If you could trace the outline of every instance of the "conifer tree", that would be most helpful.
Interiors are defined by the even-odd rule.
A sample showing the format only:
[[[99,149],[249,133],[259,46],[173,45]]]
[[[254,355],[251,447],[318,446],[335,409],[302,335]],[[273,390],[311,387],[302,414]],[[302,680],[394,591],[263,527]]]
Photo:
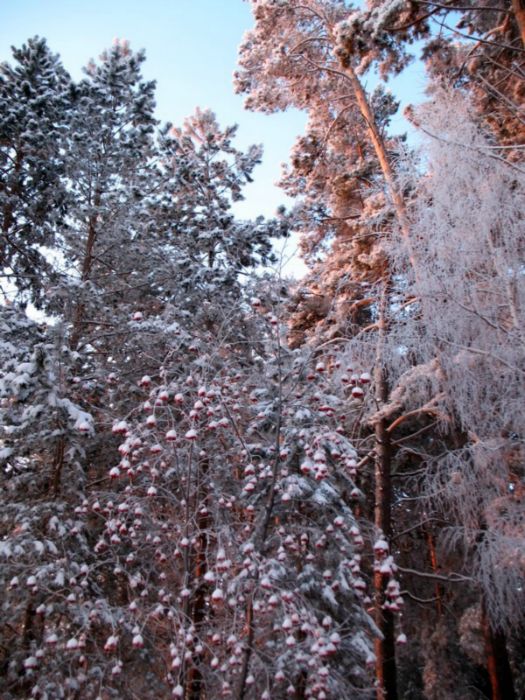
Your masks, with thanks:
[[[72,326],[71,344],[75,349],[93,322],[111,322],[110,309],[118,298],[118,288],[132,276],[138,261],[139,246],[145,244],[147,219],[142,204],[146,197],[154,142],[154,83],[142,81],[141,65],[145,59],[144,52],[133,53],[125,41],[116,40],[112,48],[101,55],[99,63],[91,62],[86,69],[86,78],[75,86],[68,133],[68,154],[66,175],[71,196],[75,203],[66,226],[62,229],[63,253],[67,266],[64,276],[68,287],[65,292]],[[116,299],[111,299],[110,290],[114,284]],[[58,303],[64,304],[57,289]]]
[[[57,57],[51,53],[44,39],[34,37],[19,49],[13,49],[14,66],[4,62],[0,68],[0,222],[1,229],[0,262],[4,294],[10,297],[16,292],[41,307],[48,277],[53,277],[52,268],[45,253],[46,249],[55,244],[57,226],[64,221],[69,199],[64,180],[64,165],[65,133],[69,101],[70,79]]]

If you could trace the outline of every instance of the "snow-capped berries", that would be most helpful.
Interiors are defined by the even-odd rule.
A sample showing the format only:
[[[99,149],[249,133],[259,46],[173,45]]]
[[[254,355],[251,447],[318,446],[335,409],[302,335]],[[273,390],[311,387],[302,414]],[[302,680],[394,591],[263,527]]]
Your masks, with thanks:
[[[133,637],[132,642],[132,646],[136,649],[142,649],[144,646],[144,640],[142,636],[138,631]]]
[[[197,438],[197,434],[196,430],[192,429],[191,429],[187,431],[185,435],[185,439],[192,441],[196,440]]]
[[[312,470],[312,465],[308,461],[304,461],[301,465],[300,468],[301,472],[305,475],[308,475]]]
[[[216,588],[211,595],[211,601],[213,605],[221,605],[224,601],[224,593],[222,589],[220,588]]]
[[[115,635],[110,635],[107,639],[105,644],[104,647],[104,651],[110,653],[116,650],[118,643],[118,637]]]
[[[112,428],[112,433],[115,434],[126,434],[128,430],[128,426],[126,422],[127,421],[120,421],[116,423],[115,423]]]
[[[381,537],[373,544],[373,549],[376,556],[382,556],[387,553],[389,549],[389,545],[383,537]]]
[[[175,430],[173,429],[169,429],[171,430],[168,430],[165,436],[165,439],[169,442],[173,442],[177,440],[177,434]]]
[[[371,381],[371,377],[370,373],[366,372],[364,372],[360,375],[359,379],[360,383],[364,385],[369,384]]]
[[[364,395],[363,389],[362,388],[358,386],[354,386],[351,391],[351,394],[353,398],[358,399],[362,399]]]
[[[330,635],[330,643],[336,647],[341,643],[341,638],[339,634],[340,633],[335,632]]]
[[[145,375],[140,379],[138,384],[143,388],[149,388],[151,385],[152,381],[150,376],[146,375]]]
[[[292,629],[293,625],[292,621],[290,617],[286,617],[283,621],[282,626],[283,630],[288,630]]]
[[[38,659],[34,656],[29,656],[24,660],[23,665],[26,671],[30,672],[31,671],[32,671],[38,667]]]
[[[403,633],[402,633],[398,635],[396,639],[397,644],[402,645],[408,644],[407,643],[407,636]]]

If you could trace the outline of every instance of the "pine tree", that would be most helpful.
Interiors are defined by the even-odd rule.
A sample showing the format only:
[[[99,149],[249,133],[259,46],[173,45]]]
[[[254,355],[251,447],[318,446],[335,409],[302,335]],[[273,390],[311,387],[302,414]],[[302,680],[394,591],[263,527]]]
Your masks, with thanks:
[[[147,193],[154,138],[154,83],[142,81],[141,65],[145,59],[144,52],[133,53],[126,42],[117,40],[111,49],[101,55],[99,64],[91,62],[86,70],[87,77],[76,85],[68,129],[67,178],[69,191],[75,205],[62,232],[62,252],[67,268],[65,272],[67,287],[64,293],[73,305],[69,312],[73,326],[71,344],[75,349],[92,323],[111,323],[111,306],[119,300],[119,291],[134,275],[139,256],[139,244],[144,245],[147,221],[141,204]],[[59,288],[56,292],[57,303],[63,304]]]
[[[385,337],[396,316],[391,300],[403,293],[396,289],[389,264],[387,240],[393,226],[401,229],[405,241],[410,246],[406,201],[394,176],[392,142],[388,143],[384,130],[395,107],[395,101],[379,89],[373,97],[367,95],[358,76],[373,64],[386,61],[390,72],[399,71],[408,60],[402,46],[390,41],[379,50],[374,42],[366,43],[363,28],[356,29],[362,14],[341,2],[253,2],[255,27],[246,37],[239,52],[240,71],[236,74],[236,90],[248,94],[247,108],[269,111],[292,106],[308,110],[309,115],[308,136],[300,141],[292,158],[295,173],[284,182],[307,184],[308,197],[315,203],[305,232],[316,231],[318,241],[329,226],[336,236],[332,251],[321,266],[313,289],[298,295],[308,314],[311,297],[327,282],[326,304],[340,317],[333,340],[343,340],[348,363],[365,371],[373,368],[376,405],[383,406],[395,384],[396,374],[387,370],[391,347]],[[386,422],[378,411],[369,415],[376,440],[374,490],[371,508],[380,537],[392,537],[392,448]],[[395,618],[388,601],[387,589],[389,578],[377,566],[375,608],[381,636],[376,642],[378,693],[390,698],[397,698],[395,658]],[[333,266],[341,250],[345,250],[344,276]],[[388,20],[386,16],[378,19],[376,31]],[[338,301],[332,302],[328,296],[333,290]],[[346,325],[346,335],[339,336],[339,329]],[[352,319],[351,314],[360,321],[360,328]]]
[[[305,250],[317,252],[326,230],[336,233],[321,255],[312,282],[298,291],[294,330],[300,342],[309,326],[312,330],[310,342],[320,343],[320,333],[332,332],[331,343],[337,340],[350,364],[358,366],[365,362],[375,367],[376,406],[368,404],[368,419],[376,435],[375,505],[377,527],[392,537],[392,513],[398,518],[397,532],[411,532],[404,505],[410,473],[426,462],[415,457],[421,449],[417,436],[439,426],[448,428],[430,433],[431,450],[424,446],[428,461],[437,459],[439,450],[453,451],[463,438],[454,413],[454,401],[441,358],[443,350],[436,347],[427,353],[428,328],[421,321],[421,306],[416,292],[418,278],[427,278],[430,270],[414,252],[428,237],[428,231],[414,238],[409,217],[409,202],[417,183],[393,168],[400,151],[389,144],[381,127],[388,101],[374,105],[361,86],[359,76],[374,67],[385,77],[402,69],[410,58],[403,43],[426,36],[428,56],[435,50],[436,64],[448,56],[431,37],[428,18],[447,15],[448,7],[425,8],[406,2],[370,2],[365,9],[353,9],[345,3],[304,2],[300,3],[254,2],[255,27],[241,45],[237,89],[248,94],[247,107],[269,111],[294,106],[309,110],[308,135],[299,141],[292,156],[292,167],[283,184],[307,193],[315,204],[300,210],[299,225],[307,234]],[[367,189],[359,182],[351,183],[346,193],[337,178],[338,170],[349,179],[355,169],[352,148],[334,135],[341,124],[341,134],[349,134],[356,117],[361,119],[353,134],[361,133],[376,162],[369,173],[382,174],[382,190],[391,209],[382,207],[379,220],[367,219],[363,227],[357,215],[354,233],[355,243],[371,243],[365,227],[375,224],[375,259],[362,251],[354,258],[340,255],[350,247],[329,218],[345,200],[339,195],[346,194],[346,204]],[[434,535],[423,509],[421,535],[426,545],[413,553],[423,566],[407,567],[405,579],[421,575],[431,581],[448,580],[448,575],[439,576]],[[389,697],[396,697],[395,668],[393,664],[393,627],[384,619],[387,643],[379,644],[377,673],[380,686]],[[364,273],[367,279],[380,281],[376,288],[369,287],[363,301],[352,294],[355,306],[349,305],[347,295],[370,262],[375,266]],[[397,266],[391,236],[400,231],[404,253],[401,265]],[[496,16],[483,8],[465,12],[472,21]],[[459,46],[450,65],[466,60],[467,49]],[[393,471],[405,486],[397,489],[391,477]],[[440,589],[436,590],[436,610],[442,609]],[[408,331],[415,333],[408,349],[406,345]],[[470,87],[483,80],[472,75]],[[511,21],[503,31],[516,31]],[[420,487],[415,487],[414,498],[421,497]],[[361,330],[355,320],[357,310],[360,314]],[[378,592],[385,584],[378,580]],[[453,42],[445,42],[451,52]],[[463,580],[452,573],[450,579]]]
[[[0,261],[5,295],[10,299],[15,293],[39,306],[43,304],[46,285],[55,276],[45,251],[56,242],[57,226],[64,221],[69,200],[63,177],[64,169],[65,127],[69,102],[70,79],[57,57],[51,53],[44,39],[34,37],[19,49],[13,49],[14,66],[4,62],[0,68],[0,216],[2,240],[0,246]]]

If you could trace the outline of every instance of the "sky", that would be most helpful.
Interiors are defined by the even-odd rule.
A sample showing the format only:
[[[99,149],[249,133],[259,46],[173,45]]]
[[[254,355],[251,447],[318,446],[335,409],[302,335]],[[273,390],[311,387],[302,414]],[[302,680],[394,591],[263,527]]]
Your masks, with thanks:
[[[245,31],[253,25],[249,4],[240,0],[0,0],[0,61],[11,61],[11,46],[19,46],[29,37],[36,35],[45,37],[52,51],[60,55],[65,67],[74,78],[82,77],[82,67],[111,45],[115,37],[128,39],[133,50],[146,49],[146,59],[143,70],[144,78],[157,80],[157,117],[163,122],[169,121],[178,126],[197,106],[214,110],[222,126],[239,124],[236,146],[242,149],[252,143],[262,143],[264,147],[263,164],[256,169],[253,183],[245,188],[245,201],[236,205],[235,210],[238,217],[249,218],[259,215],[272,216],[279,204],[290,202],[274,185],[296,137],[302,132],[306,120],[304,115],[296,111],[271,115],[257,114],[243,110],[243,98],[233,93],[232,76],[236,66],[237,48]],[[407,75],[397,80],[393,88],[404,104],[421,99],[424,82],[421,67],[416,65]],[[407,129],[401,117],[394,117],[393,128],[397,131]],[[296,243],[292,242],[284,256],[291,256]],[[299,273],[301,267],[294,262],[294,275]]]

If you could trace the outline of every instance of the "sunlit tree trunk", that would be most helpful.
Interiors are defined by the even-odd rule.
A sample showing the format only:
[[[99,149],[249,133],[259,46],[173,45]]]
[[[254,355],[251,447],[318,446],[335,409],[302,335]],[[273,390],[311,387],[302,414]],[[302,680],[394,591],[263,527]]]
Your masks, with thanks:
[[[376,673],[378,685],[377,692],[377,700],[397,700],[397,677],[395,653],[395,639],[394,614],[389,610],[384,608],[386,586],[390,577],[377,570],[374,574],[375,621],[383,637],[375,639]],[[374,503],[374,521],[377,529],[390,541],[392,536],[391,510],[392,506],[392,481],[391,476],[392,448],[390,436],[387,430],[387,420],[382,418],[375,423],[375,474]],[[375,374],[375,392],[378,405],[383,405],[388,401],[389,395],[388,379],[384,368],[383,355],[384,336],[387,331],[387,322],[386,317],[388,298],[388,279],[384,279],[379,311],[379,335],[376,353]]]
[[[515,700],[516,696],[513,683],[513,676],[510,665],[506,645],[506,641],[504,633],[500,631],[495,631],[492,627],[483,607],[482,612],[482,625],[487,663],[487,670],[489,675],[492,693],[492,700]]]
[[[525,48],[525,4],[524,0],[512,0],[512,7],[517,24],[520,32],[522,44]]]

